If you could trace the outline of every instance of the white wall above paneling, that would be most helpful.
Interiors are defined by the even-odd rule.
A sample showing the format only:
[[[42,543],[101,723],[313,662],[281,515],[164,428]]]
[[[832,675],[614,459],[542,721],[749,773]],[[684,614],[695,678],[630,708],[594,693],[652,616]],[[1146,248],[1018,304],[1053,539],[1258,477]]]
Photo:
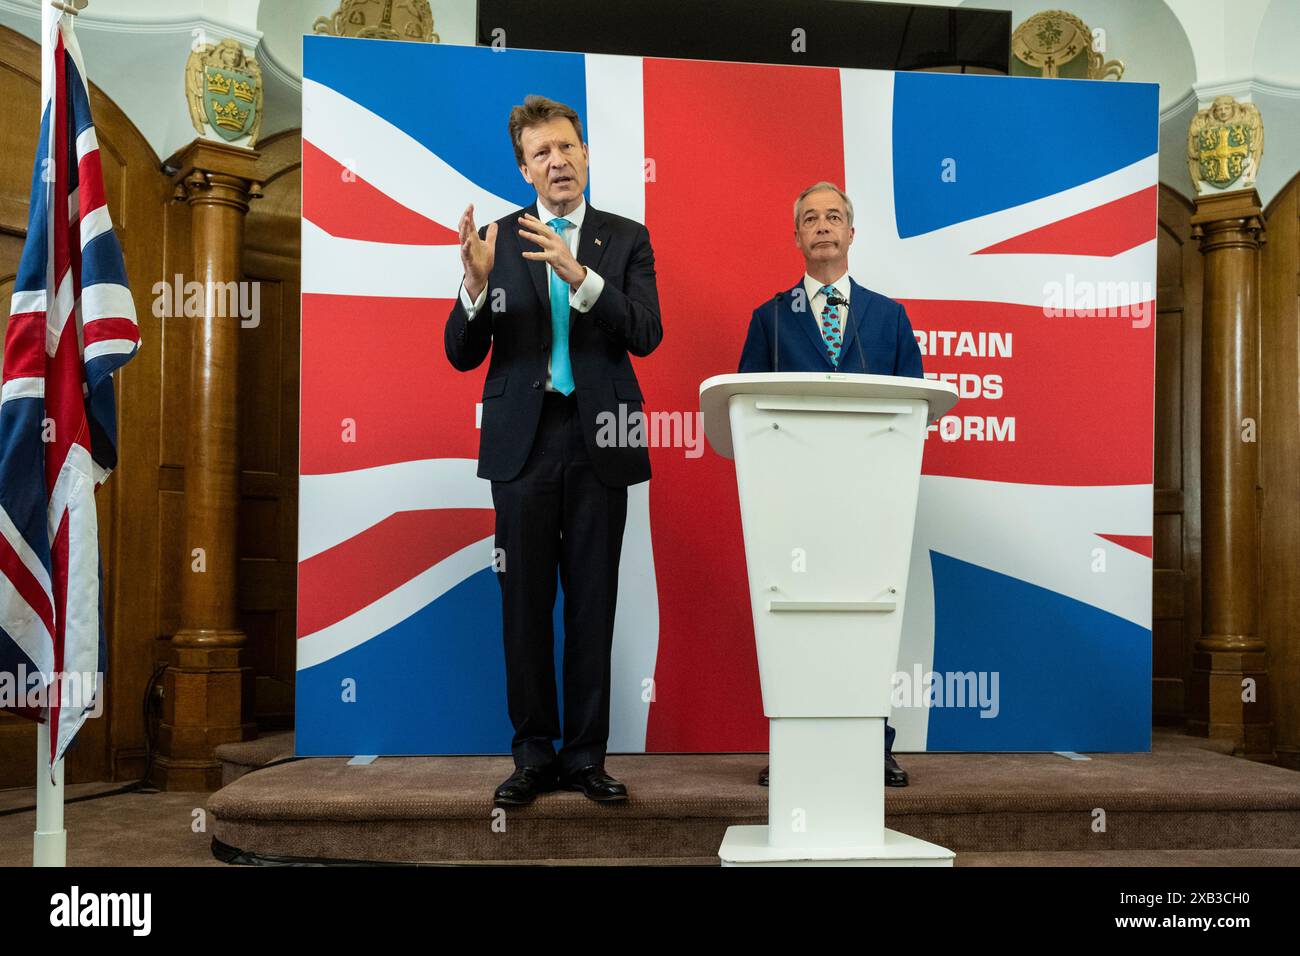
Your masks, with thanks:
[[[160,158],[165,158],[195,138],[184,95],[184,68],[193,45],[229,37],[239,40],[258,57],[264,76],[264,110],[261,138],[301,125],[301,44],[318,17],[331,14],[337,7],[337,0],[92,0],[75,23],[91,80],[113,99],[141,131]],[[435,28],[444,42],[473,43],[476,0],[432,0]],[[0,0],[0,23],[39,43],[42,0]]]
[[[76,31],[91,82],[100,87],[130,118],[162,160],[195,138],[184,93],[184,70],[189,55],[195,43],[214,42],[226,36],[236,39],[252,50],[260,43],[260,34],[246,22],[226,20],[210,11],[233,12],[244,17],[256,8],[255,0],[214,0],[168,3],[158,0],[94,0],[76,20]],[[41,7],[35,0],[0,0],[0,23],[39,43]],[[267,135],[271,111],[269,102],[264,117],[262,136]]]

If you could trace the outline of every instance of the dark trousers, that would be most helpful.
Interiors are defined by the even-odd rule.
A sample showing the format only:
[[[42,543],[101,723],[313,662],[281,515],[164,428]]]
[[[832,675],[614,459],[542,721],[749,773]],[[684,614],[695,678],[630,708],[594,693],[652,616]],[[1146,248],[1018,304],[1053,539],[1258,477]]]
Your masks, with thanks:
[[[896,735],[896,730],[889,723],[886,718],[884,734],[885,734],[884,743],[884,748],[885,756],[888,757],[892,752],[893,743]]]
[[[531,452],[520,474],[512,481],[491,483],[496,519],[497,576],[501,588],[508,710],[514,729],[512,752],[516,766],[546,766],[557,760],[553,741],[563,739],[558,758],[563,773],[604,762],[609,729],[610,665],[620,555],[627,508],[627,489],[603,485],[595,475],[584,443],[575,400],[548,391]],[[564,591],[563,725],[557,703],[553,621],[557,576]]]

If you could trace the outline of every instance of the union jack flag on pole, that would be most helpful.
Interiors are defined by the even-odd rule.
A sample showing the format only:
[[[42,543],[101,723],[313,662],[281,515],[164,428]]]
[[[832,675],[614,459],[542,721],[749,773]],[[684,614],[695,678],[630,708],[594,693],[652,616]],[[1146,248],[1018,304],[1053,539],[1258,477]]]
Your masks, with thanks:
[[[69,16],[48,18],[43,46],[42,119],[33,175],[27,236],[15,284],[5,341],[0,409],[0,674],[29,676],[5,707],[48,724],[50,776],[97,700],[106,661],[102,585],[94,492],[116,463],[116,417],[112,373],[132,358],[139,346],[139,332],[120,247],[109,216],[84,64]]]

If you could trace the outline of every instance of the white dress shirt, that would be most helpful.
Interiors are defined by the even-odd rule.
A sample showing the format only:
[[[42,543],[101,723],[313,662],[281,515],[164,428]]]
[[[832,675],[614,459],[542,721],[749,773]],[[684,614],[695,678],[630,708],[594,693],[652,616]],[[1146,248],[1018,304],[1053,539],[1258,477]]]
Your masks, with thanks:
[[[585,278],[576,290],[572,290],[570,296],[570,307],[581,313],[588,312],[603,290],[605,280],[594,270],[587,267]],[[576,257],[581,230],[587,207],[583,197],[578,206],[562,217],[572,224],[563,232],[571,253]],[[460,298],[468,318],[471,322],[485,303],[488,292],[486,285],[475,301],[470,301],[462,279]],[[546,208],[539,197],[537,202],[538,218],[545,224],[558,217]],[[549,357],[545,388],[549,391],[555,391],[552,384]],[[521,237],[521,241],[528,250],[541,250],[531,240]],[[553,272],[552,266],[547,262],[546,267],[547,290],[549,290]],[[549,295],[548,291],[548,313],[549,317]]]
[[[824,283],[805,273],[804,286],[818,335],[824,340],[822,333],[822,315],[828,297],[821,292]],[[850,302],[851,282],[847,272],[830,284],[842,300]],[[847,306],[837,306],[834,310],[838,318],[842,343],[845,326]]]

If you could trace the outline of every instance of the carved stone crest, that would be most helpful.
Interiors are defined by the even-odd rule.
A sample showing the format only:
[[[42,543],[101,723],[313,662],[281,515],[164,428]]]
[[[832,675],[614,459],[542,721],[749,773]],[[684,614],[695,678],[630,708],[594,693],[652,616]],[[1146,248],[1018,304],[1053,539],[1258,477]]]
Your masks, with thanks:
[[[1013,31],[1011,47],[1014,58],[1027,66],[1040,71],[1041,77],[1054,78],[1065,76],[1093,79],[1122,78],[1125,66],[1120,60],[1104,60],[1104,43],[1100,51],[1093,32],[1078,16],[1061,10],[1050,10],[1034,14]]]
[[[439,42],[440,38],[434,31],[434,20],[428,0],[341,0],[338,8],[331,16],[318,18],[313,25],[314,33],[341,36],[429,42]]]
[[[1233,97],[1225,95],[1214,98],[1210,106],[1197,113],[1189,126],[1187,160],[1190,176],[1199,193],[1207,192],[1211,189],[1248,188],[1254,185],[1262,158],[1264,135],[1262,119],[1258,108],[1252,104],[1238,102]]]
[[[239,41],[227,38],[216,44],[204,44],[192,51],[186,64],[185,89],[192,123],[200,135],[251,147],[256,143],[262,119],[263,93],[262,73],[256,59],[247,55]]]

